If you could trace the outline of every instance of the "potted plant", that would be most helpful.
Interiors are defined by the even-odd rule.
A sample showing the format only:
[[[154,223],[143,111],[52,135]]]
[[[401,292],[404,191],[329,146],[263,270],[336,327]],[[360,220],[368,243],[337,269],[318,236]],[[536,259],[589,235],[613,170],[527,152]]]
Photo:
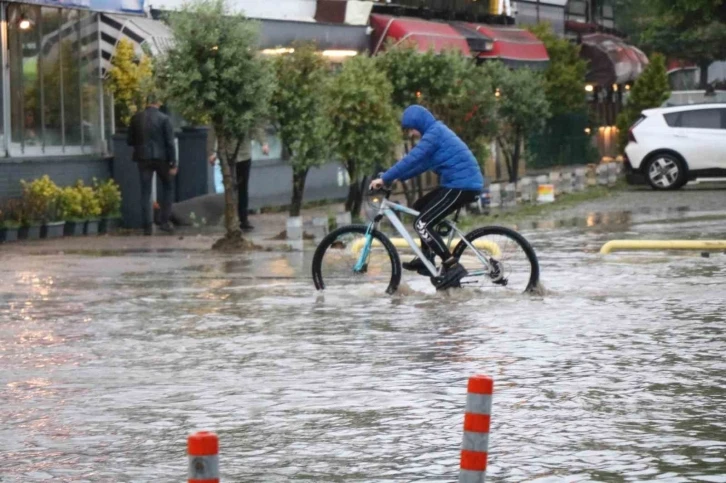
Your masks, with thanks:
[[[103,234],[112,232],[119,226],[121,217],[121,194],[119,186],[114,180],[110,179],[104,182],[100,183],[94,177],[94,190],[100,206],[101,212],[101,220],[99,226],[99,233]]]
[[[92,187],[86,186],[79,180],[77,183],[75,188],[80,194],[81,203],[83,216],[86,220],[84,232],[87,235],[97,235],[101,213],[101,205]]]
[[[59,203],[60,188],[52,181],[48,175],[44,176],[31,182],[21,181],[23,188],[23,198],[37,209],[42,224],[40,234],[41,238],[56,238],[62,236],[65,223],[62,218]]]
[[[10,242],[18,240],[18,231],[20,224],[18,219],[19,215],[19,200],[9,200],[0,211],[0,242]]]
[[[85,227],[86,221],[84,216],[82,194],[76,187],[67,187],[62,189],[59,198],[59,204],[63,219],[66,221],[63,233],[67,236],[76,236],[83,235]]]

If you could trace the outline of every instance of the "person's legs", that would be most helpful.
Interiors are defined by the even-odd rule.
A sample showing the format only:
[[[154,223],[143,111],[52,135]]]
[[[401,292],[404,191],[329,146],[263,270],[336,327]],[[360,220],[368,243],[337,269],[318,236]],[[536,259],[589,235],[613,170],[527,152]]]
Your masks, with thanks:
[[[412,209],[422,213],[426,206],[430,205],[432,201],[438,198],[441,194],[442,188],[437,188],[418,199],[412,204]],[[426,274],[427,270],[424,264],[417,256],[409,262],[403,262],[402,267],[406,270],[419,272],[422,274]],[[421,249],[425,257],[433,261],[434,256],[426,243],[421,239]]]
[[[238,194],[238,214],[240,222],[240,228],[243,230],[249,230],[253,229],[248,220],[248,202],[249,198],[248,193],[249,180],[251,167],[251,160],[247,160],[236,163],[236,174]]]
[[[149,161],[138,161],[138,167],[140,176],[141,194],[141,208],[143,228],[146,235],[151,235],[152,231],[151,197],[153,175],[154,171]]]
[[[170,222],[171,210],[173,194],[173,177],[170,173],[170,167],[168,163],[163,161],[155,161],[154,169],[159,177],[162,184],[162,190],[160,203],[160,227],[166,231],[170,231],[171,227]]]

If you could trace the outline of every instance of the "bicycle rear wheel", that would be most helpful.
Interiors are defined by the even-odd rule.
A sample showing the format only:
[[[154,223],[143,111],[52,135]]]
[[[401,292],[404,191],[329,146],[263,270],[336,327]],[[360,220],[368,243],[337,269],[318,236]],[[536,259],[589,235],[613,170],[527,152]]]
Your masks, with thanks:
[[[534,291],[539,281],[539,265],[535,252],[527,240],[514,230],[502,227],[493,226],[476,229],[466,235],[466,239],[474,246],[474,251],[462,239],[452,253],[467,270],[471,275],[462,279],[462,286],[473,286],[485,290],[496,290],[522,293]],[[492,270],[487,270],[485,264],[481,261],[481,257],[487,260]]]
[[[391,294],[397,290],[401,277],[401,266],[399,257],[395,248],[386,236],[377,230],[372,230],[370,234],[373,240],[366,258],[361,259],[361,255],[364,251],[368,229],[367,225],[348,225],[335,230],[325,237],[318,246],[313,257],[312,270],[314,284],[318,290],[349,287],[353,286],[370,285]]]

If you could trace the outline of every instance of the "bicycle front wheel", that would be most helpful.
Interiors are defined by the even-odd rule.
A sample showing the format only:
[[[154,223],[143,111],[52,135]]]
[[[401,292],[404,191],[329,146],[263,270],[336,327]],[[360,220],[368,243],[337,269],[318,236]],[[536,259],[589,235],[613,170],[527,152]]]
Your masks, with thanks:
[[[507,291],[522,293],[534,291],[539,281],[539,264],[534,250],[526,239],[514,230],[502,227],[493,226],[476,229],[465,236],[474,249],[461,240],[452,253],[467,270],[469,277],[462,278],[462,284],[475,286],[479,289]]]
[[[401,265],[397,251],[388,238],[378,230],[371,230],[371,244],[367,240],[368,227],[364,225],[348,225],[335,230],[323,239],[315,251],[312,266],[313,281],[318,290],[367,285],[391,294],[397,290],[401,277]]]

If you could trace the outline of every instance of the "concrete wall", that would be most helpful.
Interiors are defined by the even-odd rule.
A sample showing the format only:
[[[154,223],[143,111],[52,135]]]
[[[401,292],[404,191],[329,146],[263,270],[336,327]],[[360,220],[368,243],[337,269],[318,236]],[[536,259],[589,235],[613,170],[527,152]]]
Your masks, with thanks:
[[[111,176],[110,160],[96,157],[82,157],[68,156],[70,157],[46,158],[28,158],[6,159],[0,160],[0,200],[18,196],[22,193],[21,180],[29,181],[47,174],[57,184],[61,186],[73,185],[78,179],[82,179],[86,184],[91,184],[94,177],[104,180]]]

